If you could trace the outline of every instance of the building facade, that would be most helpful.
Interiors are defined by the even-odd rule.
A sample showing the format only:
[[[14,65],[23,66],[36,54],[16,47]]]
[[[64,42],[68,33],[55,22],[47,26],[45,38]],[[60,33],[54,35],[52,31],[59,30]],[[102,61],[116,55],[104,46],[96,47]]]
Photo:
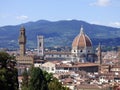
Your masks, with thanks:
[[[72,62],[83,62],[81,63],[90,62],[96,62],[97,60],[97,56],[94,52],[93,50],[92,43],[89,37],[84,33],[83,28],[84,27],[81,27],[80,32],[75,38],[73,41],[72,46],[72,50],[71,51],[72,57],[71,58]]]
[[[27,67],[31,66],[34,62],[34,58],[35,57],[26,55],[26,39],[25,28],[23,27],[21,27],[20,32],[19,41],[18,39],[19,43],[20,50],[19,51],[19,55],[16,56],[16,59],[19,66],[23,66]]]

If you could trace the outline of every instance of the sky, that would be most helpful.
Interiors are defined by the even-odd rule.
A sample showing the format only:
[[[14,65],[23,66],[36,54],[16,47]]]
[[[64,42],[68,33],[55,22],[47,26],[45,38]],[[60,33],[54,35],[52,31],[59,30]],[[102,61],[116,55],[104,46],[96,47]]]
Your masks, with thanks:
[[[71,20],[75,19],[76,20],[80,20],[88,22],[88,23],[102,25],[116,27],[120,27],[120,0],[1,0],[0,3],[0,26],[11,25],[15,25],[28,22],[30,21],[47,20],[53,21],[64,20]]]

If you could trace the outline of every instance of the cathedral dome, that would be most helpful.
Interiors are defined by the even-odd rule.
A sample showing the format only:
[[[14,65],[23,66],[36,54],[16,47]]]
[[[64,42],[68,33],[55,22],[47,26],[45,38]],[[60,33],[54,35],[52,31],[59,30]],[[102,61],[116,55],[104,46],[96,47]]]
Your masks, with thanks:
[[[77,48],[78,49],[88,47],[92,47],[92,43],[89,37],[85,34],[84,35],[83,28],[84,27],[81,27],[81,31],[80,31],[79,35],[77,35],[73,41],[72,46],[72,48]]]

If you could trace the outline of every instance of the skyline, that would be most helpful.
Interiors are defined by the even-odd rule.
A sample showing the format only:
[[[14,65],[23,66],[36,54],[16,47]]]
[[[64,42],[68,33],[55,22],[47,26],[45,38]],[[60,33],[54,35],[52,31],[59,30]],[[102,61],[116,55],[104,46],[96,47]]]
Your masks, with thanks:
[[[15,0],[9,1],[10,0],[5,0],[0,2],[0,26],[11,25],[15,25],[28,22],[30,21],[45,20],[53,21],[64,20],[73,20],[73,19],[85,21],[89,23],[101,25],[116,27],[120,27],[120,14],[119,10],[120,6],[120,0],[75,0],[77,1],[70,0],[72,1],[64,0],[57,1],[55,0],[43,0],[45,1],[39,0],[30,0],[32,1],[25,0],[21,0],[19,1]]]

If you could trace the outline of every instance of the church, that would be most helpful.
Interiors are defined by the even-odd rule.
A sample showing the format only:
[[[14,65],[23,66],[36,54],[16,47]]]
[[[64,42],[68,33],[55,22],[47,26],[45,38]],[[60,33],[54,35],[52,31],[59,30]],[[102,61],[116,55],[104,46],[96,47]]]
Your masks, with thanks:
[[[97,56],[94,51],[93,49],[92,42],[88,36],[84,33],[84,30],[82,26],[81,25],[80,33],[76,36],[74,40],[73,40],[71,53],[72,57],[71,56],[72,62],[83,62],[81,63],[90,62],[97,62]]]

